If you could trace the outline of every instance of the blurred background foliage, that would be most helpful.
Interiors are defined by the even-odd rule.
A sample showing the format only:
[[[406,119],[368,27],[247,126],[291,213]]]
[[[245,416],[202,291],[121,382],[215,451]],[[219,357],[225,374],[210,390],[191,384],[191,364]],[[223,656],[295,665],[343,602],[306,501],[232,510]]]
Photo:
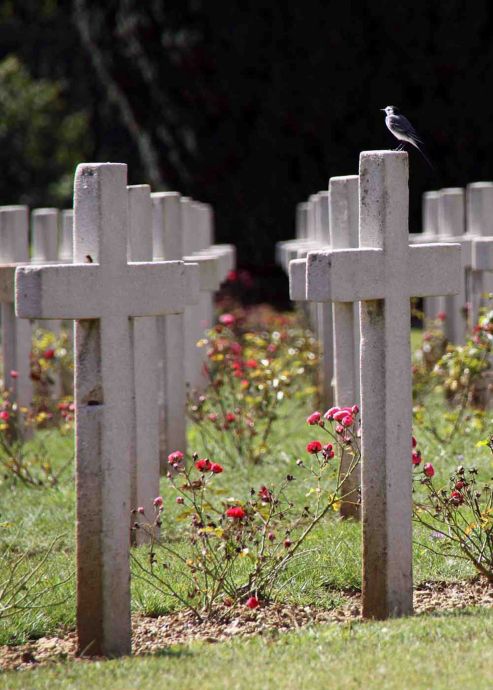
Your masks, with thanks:
[[[131,183],[150,182],[156,190],[170,188],[214,204],[218,240],[237,243],[242,266],[253,269],[263,291],[276,291],[276,282],[261,279],[272,276],[274,242],[294,234],[294,205],[325,186],[330,176],[356,173],[360,150],[394,147],[378,109],[390,103],[402,107],[427,143],[438,170],[433,172],[411,151],[411,229],[419,230],[421,192],[493,177],[491,160],[493,99],[488,98],[493,71],[493,8],[489,0],[398,3],[388,0],[348,3],[320,0],[273,2],[266,0],[231,0],[225,3],[202,0],[108,0],[104,3],[88,0],[0,0],[0,203],[70,204],[70,183],[75,162],[85,159],[128,162]]]

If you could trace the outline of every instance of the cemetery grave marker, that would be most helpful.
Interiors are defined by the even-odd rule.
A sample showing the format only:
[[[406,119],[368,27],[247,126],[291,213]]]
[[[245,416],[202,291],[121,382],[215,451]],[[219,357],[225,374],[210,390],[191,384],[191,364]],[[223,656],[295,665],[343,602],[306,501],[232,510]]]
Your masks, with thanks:
[[[360,302],[361,336],[362,468],[363,565],[363,615],[368,618],[384,618],[412,613],[412,499],[411,431],[412,408],[410,336],[410,297],[454,293],[459,290],[460,246],[451,244],[409,245],[408,214],[408,155],[402,152],[374,151],[361,153],[360,161],[359,248],[309,253],[307,267],[307,298],[313,301]]]
[[[28,208],[24,206],[2,206],[0,210],[0,292],[3,364],[4,374],[4,386],[12,391],[12,397],[21,407],[29,407],[32,401],[33,389],[30,373],[30,360],[32,331],[30,322],[16,319],[14,304],[15,295],[14,278],[17,265],[29,262],[29,242],[28,238],[29,222]]]
[[[132,320],[137,317],[183,312],[187,298],[187,272],[199,271],[196,266],[187,266],[181,261],[127,263],[128,215],[127,168],[125,164],[96,163],[79,165],[76,172],[74,196],[74,264],[20,267],[16,272],[16,308],[19,318],[75,319],[75,382],[77,494],[77,619],[79,652],[116,656],[128,653],[131,646],[130,623],[129,518],[131,506],[131,432],[134,407]]]

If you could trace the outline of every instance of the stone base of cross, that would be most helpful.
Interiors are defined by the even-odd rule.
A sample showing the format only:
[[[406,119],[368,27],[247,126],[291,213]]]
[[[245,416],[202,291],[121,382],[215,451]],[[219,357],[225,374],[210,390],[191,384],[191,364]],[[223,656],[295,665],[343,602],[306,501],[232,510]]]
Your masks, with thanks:
[[[359,248],[316,252],[308,255],[306,296],[312,301],[360,302],[361,338],[363,579],[363,615],[367,618],[382,618],[410,614],[412,610],[412,470],[411,458],[412,410],[410,333],[410,298],[416,296],[453,294],[459,291],[460,246],[453,244],[409,245],[408,214],[408,157],[406,152],[373,151],[361,153],[359,176]]]

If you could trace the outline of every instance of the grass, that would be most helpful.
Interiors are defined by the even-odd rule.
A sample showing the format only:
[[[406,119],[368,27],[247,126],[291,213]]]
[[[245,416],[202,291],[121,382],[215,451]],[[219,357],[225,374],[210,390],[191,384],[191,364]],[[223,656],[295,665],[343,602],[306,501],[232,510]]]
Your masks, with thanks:
[[[462,690],[466,688],[485,690],[491,688],[491,670],[493,663],[493,611],[471,609],[437,616],[426,616],[376,623],[337,625],[331,624],[282,635],[275,634],[217,644],[197,643],[169,648],[158,655],[94,663],[72,662],[38,670],[6,674],[0,681],[0,688],[11,690],[50,690],[54,688],[72,690],[96,687],[100,690],[152,690],[156,687],[184,690],[268,690],[280,688],[284,690],[301,690],[315,688],[336,688],[346,690],[408,690]]]
[[[157,656],[96,663],[70,663],[37,671],[6,675],[0,679],[0,688],[94,687],[150,689],[158,680],[170,688],[302,688],[306,687],[371,688],[421,688],[490,687],[488,664],[492,664],[492,611],[473,609],[439,616],[422,616],[406,620],[344,626],[329,625],[278,637],[274,634],[247,641],[236,641],[214,645],[196,644],[170,649]],[[5,481],[0,484],[0,549],[10,560],[27,553],[23,568],[34,569],[54,539],[59,538],[47,564],[32,586],[34,590],[64,582],[42,600],[45,605],[0,623],[0,644],[17,643],[53,633],[63,626],[75,626],[75,570],[73,446],[71,438],[54,431],[39,433],[31,443],[32,454],[46,455],[55,467],[65,468],[59,484],[52,488],[33,488]],[[289,583],[281,595],[287,601],[331,607],[338,603],[341,587],[360,587],[360,525],[350,522],[340,522],[335,513],[311,534],[309,547],[316,550],[290,565]],[[273,483],[289,473],[300,476],[294,460],[303,454],[306,442],[321,435],[303,422],[308,412],[287,401],[283,403],[284,419],[272,439],[270,461],[258,466],[225,466],[225,471],[217,480],[226,494],[245,498],[250,487]],[[459,434],[444,448],[429,431],[415,430],[425,461],[432,461],[444,484],[453,466],[477,464],[483,477],[491,475],[491,452],[475,443],[486,436],[492,420],[466,415]],[[475,574],[468,562],[439,556],[425,547],[431,543],[429,532],[415,525],[414,568],[415,581],[461,579]],[[176,608],[176,602],[158,596],[149,586],[136,578],[132,579],[133,610],[156,615]],[[438,427],[447,423],[448,411],[437,396],[427,413]],[[168,519],[173,517],[174,499],[165,479],[161,486]],[[299,479],[292,484],[294,502],[302,503],[307,488]],[[200,437],[190,429],[190,448],[200,451]],[[222,462],[220,438],[213,459]],[[171,518],[165,525],[176,535],[176,526]]]

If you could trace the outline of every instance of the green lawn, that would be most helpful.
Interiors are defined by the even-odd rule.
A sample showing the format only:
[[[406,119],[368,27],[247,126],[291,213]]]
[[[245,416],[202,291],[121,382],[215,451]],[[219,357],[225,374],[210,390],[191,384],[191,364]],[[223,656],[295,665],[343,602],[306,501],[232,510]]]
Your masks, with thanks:
[[[168,649],[156,656],[129,658],[116,661],[66,663],[44,669],[6,674],[0,681],[0,688],[11,690],[50,690],[57,687],[65,690],[95,688],[102,690],[153,690],[158,687],[183,690],[301,690],[313,688],[347,690],[411,690],[490,690],[493,664],[493,611],[470,610],[436,616],[416,617],[412,619],[340,626],[333,624],[279,636],[270,635],[218,644],[197,643]]]
[[[154,688],[157,683],[168,688],[313,688],[434,688],[491,688],[493,611],[473,609],[383,623],[332,624],[278,637],[270,634],[246,641],[239,640],[214,645],[196,644],[163,651],[160,655],[107,662],[69,663],[49,668],[3,675],[0,679],[0,688],[102,688]],[[56,632],[60,625],[75,626],[74,538],[74,480],[71,460],[73,453],[72,438],[52,431],[40,433],[32,443],[32,452],[46,453],[53,465],[66,468],[57,487],[40,489],[0,482],[0,549],[12,560],[26,553],[28,557],[22,567],[30,570],[38,564],[55,537],[59,538],[43,572],[32,584],[33,590],[63,582],[42,600],[42,606],[0,624],[0,644],[17,643]],[[330,607],[340,602],[340,588],[360,586],[360,525],[347,521],[342,523],[334,512],[310,535],[310,554],[292,563],[281,598],[292,602]],[[226,494],[246,499],[250,487],[273,483],[290,472],[299,478],[292,485],[293,499],[302,506],[307,488],[295,463],[309,440],[317,437],[316,431],[304,423],[308,411],[288,401],[283,403],[285,416],[271,441],[269,459],[260,466],[225,465],[225,472],[216,479]],[[456,464],[477,465],[482,476],[491,476],[491,453],[488,448],[475,446],[491,430],[491,417],[480,421],[473,415],[466,415],[459,434],[446,446],[439,444],[430,432],[416,427],[415,431],[426,462],[432,461],[443,483]],[[434,554],[425,547],[432,543],[428,531],[415,526],[414,574],[416,583],[425,580],[454,580],[472,576],[475,572],[467,562]],[[142,581],[133,578],[133,610],[151,614],[162,613],[177,607],[174,601],[159,596]],[[437,396],[426,413],[439,427],[446,423],[449,412]],[[173,517],[174,500],[166,479],[161,482],[167,517]],[[190,449],[200,452],[200,440],[193,427],[190,431]],[[212,459],[221,462],[221,444],[219,439]],[[173,538],[178,530],[173,520],[165,522]]]

